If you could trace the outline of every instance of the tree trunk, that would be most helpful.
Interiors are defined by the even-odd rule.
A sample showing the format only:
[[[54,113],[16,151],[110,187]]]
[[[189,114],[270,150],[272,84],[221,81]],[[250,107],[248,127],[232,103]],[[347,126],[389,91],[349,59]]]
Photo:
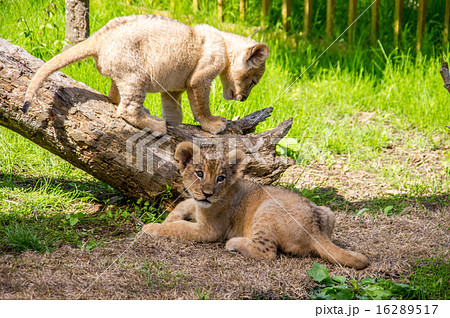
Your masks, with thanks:
[[[173,157],[176,144],[188,140],[205,144],[213,143],[218,147],[223,146],[225,152],[235,146],[247,152],[249,161],[246,176],[266,184],[275,181],[293,161],[289,159],[276,156],[275,147],[279,140],[286,135],[292,124],[292,118],[279,124],[276,128],[260,133],[252,133],[259,122],[263,121],[270,116],[271,108],[261,110],[235,121],[228,121],[227,129],[224,134],[215,136],[201,130],[199,126],[189,125],[169,126],[167,135],[142,131],[128,124],[123,120],[115,116],[117,106],[110,103],[107,97],[59,72],[54,73],[43,84],[26,115],[20,111],[23,103],[23,97],[32,75],[44,63],[23,49],[0,38],[0,124],[16,132],[132,198],[152,199],[165,191],[168,184],[174,193],[182,193],[183,187]]]
[[[444,82],[444,86],[450,94],[450,78],[449,67],[448,63],[444,61],[440,69],[440,73],[442,77]],[[450,129],[450,125],[445,126]]]
[[[65,0],[65,13],[66,23],[65,36],[65,40],[71,43],[65,47],[65,49],[82,41],[89,37],[90,30],[89,27],[89,0]]]

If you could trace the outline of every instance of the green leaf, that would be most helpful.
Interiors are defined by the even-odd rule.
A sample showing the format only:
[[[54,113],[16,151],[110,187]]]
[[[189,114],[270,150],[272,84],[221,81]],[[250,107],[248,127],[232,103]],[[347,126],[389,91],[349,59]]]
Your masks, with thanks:
[[[288,150],[287,148],[283,146],[277,145],[276,147],[276,151],[279,156],[287,156],[288,154]]]
[[[387,214],[392,210],[395,208],[391,205],[390,205],[386,207],[385,206],[384,213]]]
[[[75,217],[70,217],[69,222],[70,225],[72,226],[76,225],[79,221],[79,219]]]
[[[336,293],[336,298],[334,299],[341,300],[351,300],[355,299],[355,296],[353,292],[349,289],[345,289]]]
[[[346,280],[346,277],[344,276],[334,276],[333,275],[332,280],[342,284],[345,284]]]
[[[371,285],[366,287],[365,287],[363,291],[363,295],[364,295],[368,294],[369,298],[372,298],[376,300],[386,300],[391,298],[392,294],[389,290],[386,290],[382,287],[378,285]]]
[[[375,284],[376,280],[374,278],[366,277],[368,278],[364,278],[359,281],[361,283],[359,284],[366,285],[370,285]]]
[[[353,279],[352,280],[351,278],[350,283],[354,289],[358,289],[358,282]]]
[[[307,271],[308,275],[315,281],[319,283],[321,283],[327,280],[331,281],[329,270],[323,265],[315,262],[310,270]]]
[[[294,151],[298,151],[300,150],[300,146],[296,138],[286,137],[280,140],[278,145],[290,149]]]
[[[332,300],[334,299],[332,293],[327,289],[329,288],[325,288],[319,293],[315,292],[311,297],[311,299],[316,300]],[[326,293],[328,292],[329,294]]]
[[[372,299],[366,296],[359,296],[358,294],[357,298],[361,300],[370,300]]]
[[[337,300],[351,300],[355,298],[353,291],[350,289],[348,285],[342,284],[343,285],[338,285],[331,287],[327,287],[323,289],[319,295],[322,295],[323,298]]]
[[[368,208],[364,208],[360,210],[357,212],[358,217],[359,216],[368,211],[370,210]]]

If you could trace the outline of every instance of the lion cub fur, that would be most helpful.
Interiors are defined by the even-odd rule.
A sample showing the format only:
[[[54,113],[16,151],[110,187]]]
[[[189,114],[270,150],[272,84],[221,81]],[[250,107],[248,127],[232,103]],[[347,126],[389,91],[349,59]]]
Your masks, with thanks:
[[[258,83],[265,70],[265,62],[269,53],[268,45],[234,34],[220,31],[208,25],[189,26],[164,16],[148,15],[136,15],[115,18],[86,40],[70,48],[51,59],[38,70],[27,89],[22,110],[26,112],[30,106],[34,95],[43,82],[49,75],[65,66],[90,56],[94,58],[98,70],[102,75],[111,77],[110,101],[118,105],[117,115],[137,128],[166,132],[166,124],[175,125],[182,123],[181,95],[186,90],[193,115],[204,130],[214,134],[221,132],[226,128],[226,118],[211,115],[209,107],[210,86],[215,77],[220,76],[223,86],[223,98],[230,100],[245,101],[254,85]],[[162,112],[164,120],[149,114],[143,107],[146,93],[161,93]]]
[[[145,225],[142,231],[146,234],[171,237],[202,242],[215,242],[227,239],[226,248],[233,251],[238,251],[247,256],[255,258],[275,259],[278,248],[284,252],[302,256],[314,252],[330,262],[361,269],[368,265],[368,260],[364,255],[341,248],[332,243],[331,236],[335,223],[334,213],[328,207],[316,205],[308,199],[293,191],[283,188],[261,185],[243,180],[242,176],[245,165],[245,154],[239,150],[234,150],[221,159],[208,159],[209,150],[201,150],[190,142],[183,142],[176,148],[175,157],[186,188],[192,198],[179,203],[162,224],[152,223]]]

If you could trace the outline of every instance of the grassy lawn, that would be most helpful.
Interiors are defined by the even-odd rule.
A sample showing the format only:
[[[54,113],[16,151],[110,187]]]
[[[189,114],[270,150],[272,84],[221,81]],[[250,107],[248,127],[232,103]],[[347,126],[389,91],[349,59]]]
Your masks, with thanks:
[[[415,54],[405,42],[402,50],[392,48],[383,28],[378,46],[368,47],[360,43],[356,48],[349,47],[345,41],[339,41],[322,55],[329,44],[316,40],[306,41],[293,31],[288,37],[275,26],[256,34],[254,38],[268,44],[271,51],[264,76],[245,103],[223,100],[221,82],[217,78],[213,83],[211,97],[212,113],[229,119],[269,106],[274,106],[273,116],[258,127],[259,131],[273,128],[279,121],[294,117],[292,129],[284,142],[289,154],[299,163],[284,176],[284,185],[296,189],[317,203],[330,205],[336,211],[358,215],[388,215],[393,218],[410,213],[426,213],[429,206],[441,213],[448,212],[450,181],[450,132],[445,126],[450,124],[450,96],[443,87],[439,69],[442,60],[449,60],[450,52],[437,49],[431,33],[425,40],[424,54]],[[0,126],[0,254],[18,254],[26,250],[50,252],[66,244],[88,251],[139,231],[141,222],[150,222],[164,212],[168,202],[132,202],[110,187],[7,129]],[[0,1],[0,36],[22,47],[43,60],[47,60],[62,50],[64,36],[64,0]],[[448,275],[448,253],[431,258],[411,260],[411,272],[404,272],[401,280],[424,289],[417,297],[426,299],[449,298]],[[96,31],[113,17],[134,14],[162,13],[169,14],[169,1],[123,0],[114,5],[98,0],[91,0],[91,32]],[[258,18],[250,13],[249,22],[235,23],[232,13],[237,1],[230,1],[225,23],[216,21],[213,1],[208,1],[207,8],[194,16],[188,0],[179,1],[171,15],[186,24],[207,23],[224,30],[244,35],[251,35],[255,28],[251,21]],[[92,58],[66,67],[63,72],[107,95],[110,80],[97,73]],[[161,116],[159,94],[148,94],[145,104],[154,115]],[[187,99],[183,96],[185,123],[194,123]],[[448,233],[450,224],[443,222],[440,228]],[[405,31],[404,41],[411,40],[411,31]],[[432,277],[444,277],[448,280],[435,281]],[[146,263],[142,270],[149,271],[152,267]],[[313,171],[319,171],[321,175],[312,176]],[[366,31],[360,26],[363,38]]]

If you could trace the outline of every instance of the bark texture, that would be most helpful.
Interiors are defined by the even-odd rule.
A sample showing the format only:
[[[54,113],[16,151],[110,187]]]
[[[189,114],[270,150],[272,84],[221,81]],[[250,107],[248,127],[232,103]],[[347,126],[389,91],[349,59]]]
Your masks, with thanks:
[[[88,38],[90,33],[89,22],[89,0],[65,0],[65,15],[66,21],[65,36],[65,40],[72,43],[71,45],[67,45],[65,48],[69,47],[78,43]]]
[[[59,71],[49,77],[38,92],[27,114],[21,112],[23,97],[33,73],[44,63],[23,49],[0,38],[0,124],[16,132],[132,198],[152,199],[166,190],[168,184],[175,193],[182,193],[183,187],[173,157],[176,145],[184,140],[199,141],[203,144],[213,144],[221,146],[227,151],[235,146],[248,153],[249,164],[245,174],[261,183],[271,183],[277,180],[281,174],[293,161],[285,158],[277,157],[275,151],[276,143],[287,134],[292,124],[292,118],[279,124],[276,128],[260,133],[252,133],[259,122],[263,121],[270,115],[272,108],[263,109],[241,119],[228,122],[227,129],[223,134],[215,136],[201,130],[199,126],[183,125],[168,128],[168,134],[162,135],[137,129],[115,115],[117,106],[111,103],[107,97],[82,83],[77,82]]]
[[[447,62],[443,62],[440,71],[442,77],[444,82],[444,86],[450,94],[450,80],[449,67]]]

